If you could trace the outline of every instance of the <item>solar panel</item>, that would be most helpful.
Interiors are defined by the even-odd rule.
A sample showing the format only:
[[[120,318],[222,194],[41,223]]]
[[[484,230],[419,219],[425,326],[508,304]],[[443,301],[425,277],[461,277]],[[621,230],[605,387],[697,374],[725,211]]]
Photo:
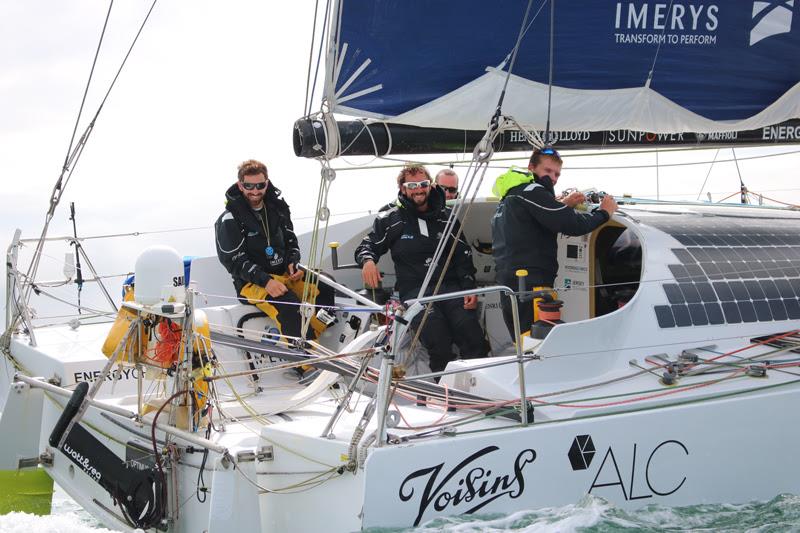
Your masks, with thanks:
[[[682,214],[680,220],[673,216],[660,216],[648,217],[646,222],[675,238],[683,246],[670,249],[676,261],[667,265],[673,279],[662,284],[667,305],[653,306],[659,326],[665,328],[760,322],[800,319],[800,219],[784,218],[762,219],[721,216],[704,217]]]

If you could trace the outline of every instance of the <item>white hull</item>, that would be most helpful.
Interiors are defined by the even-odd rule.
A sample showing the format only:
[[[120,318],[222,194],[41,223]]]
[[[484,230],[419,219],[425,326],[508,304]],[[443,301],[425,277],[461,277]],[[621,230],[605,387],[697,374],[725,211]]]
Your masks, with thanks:
[[[371,449],[363,471],[325,474],[330,479],[306,492],[279,493],[295,484],[306,482],[332,467],[340,466],[349,449],[346,440],[318,438],[333,404],[320,405],[318,415],[299,414],[296,420],[262,427],[261,438],[245,430],[229,427],[230,434],[215,440],[235,453],[272,445],[273,461],[238,461],[236,470],[216,454],[210,454],[204,477],[209,491],[204,504],[194,497],[201,454],[186,455],[177,474],[181,518],[171,531],[226,531],[235,526],[244,531],[351,531],[369,527],[404,527],[421,524],[437,516],[500,513],[567,505],[591,493],[627,510],[651,504],[674,506],[766,500],[780,493],[800,493],[800,463],[791,446],[800,439],[800,417],[794,407],[800,399],[800,383],[792,383],[771,390],[663,408],[521,427],[504,422],[492,431],[431,439]],[[54,463],[46,471],[82,506],[111,528],[128,529],[107,493],[63,455],[54,454]],[[115,441],[147,442],[90,409],[85,420],[114,438],[99,437],[102,443],[124,458],[126,450]],[[50,428],[61,413],[53,404],[46,406],[41,426]],[[259,494],[249,480],[278,493]],[[132,429],[147,433],[147,427]]]
[[[796,337],[782,350],[753,340],[796,330],[800,321],[777,313],[740,323],[713,323],[710,307],[704,324],[676,325],[657,321],[654,309],[668,307],[665,284],[684,282],[671,276],[682,247],[693,248],[658,228],[659,220],[648,222],[646,209],[639,220],[620,219],[617,231],[632,229],[644,245],[636,295],[621,308],[600,312],[602,294],[590,290],[598,279],[591,260],[600,256],[601,238],[563,240],[561,246],[584,246],[582,253],[562,259],[574,288],[563,292],[568,305],[568,323],[557,326],[541,344],[534,344],[524,365],[525,394],[533,406],[533,420],[526,426],[498,411],[519,404],[518,360],[514,357],[452,362],[447,369],[461,371],[443,378],[448,397],[460,390],[486,400],[450,411],[441,403],[422,407],[413,393],[399,391],[389,406],[388,441],[377,445],[370,438],[379,429],[376,416],[368,417],[363,431],[357,429],[375,386],[359,389],[328,435],[322,436],[350,380],[325,372],[314,383],[302,385],[281,371],[262,375],[259,392],[249,377],[235,377],[221,387],[214,430],[205,441],[203,433],[171,432],[175,461],[167,466],[167,528],[174,532],[281,531],[350,531],[374,527],[408,527],[445,515],[505,513],[574,503],[589,493],[627,509],[652,504],[675,506],[770,499],[780,493],[800,493],[800,462],[792,448],[800,438],[797,409],[800,392]],[[42,454],[53,459],[45,470],[82,506],[110,527],[131,531],[109,494],[72,460],[46,442],[68,398],[53,387],[44,394],[40,416],[20,417],[20,411],[43,394],[30,380],[9,389],[14,375],[7,362],[2,389],[26,399],[8,401],[0,423],[21,419],[19,437],[3,443],[2,457]],[[29,376],[58,377],[66,389],[92,377],[107,361],[98,351],[109,325],[92,325],[73,330],[65,326],[37,330],[37,348],[21,332],[11,339],[11,353]],[[97,404],[89,408],[80,423],[121,459],[150,467],[152,411],[136,421],[116,413],[136,412],[138,379],[129,368],[101,387]],[[212,325],[234,327],[247,308],[231,305],[205,308]],[[248,368],[248,360],[241,348],[219,346],[216,353],[226,373]],[[503,348],[496,299],[485,297],[485,319],[494,350]],[[363,329],[360,338],[337,349],[346,353],[372,345],[382,332]],[[673,385],[661,380],[667,360],[679,366]],[[778,298],[787,314],[800,294]],[[344,320],[325,334],[334,345]],[[763,367],[766,377],[750,376],[748,365]],[[464,229],[483,241],[481,225]],[[797,276],[785,275],[780,278],[788,288]],[[204,445],[209,449],[200,481]],[[155,432],[159,441],[167,438],[163,427]],[[156,386],[144,376],[144,391]],[[258,367],[275,364],[259,359]]]

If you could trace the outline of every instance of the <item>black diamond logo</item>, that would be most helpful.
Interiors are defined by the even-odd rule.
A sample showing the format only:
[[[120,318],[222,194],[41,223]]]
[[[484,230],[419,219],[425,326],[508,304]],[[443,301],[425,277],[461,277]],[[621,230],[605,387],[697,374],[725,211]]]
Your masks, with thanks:
[[[589,467],[596,452],[592,439],[590,435],[576,436],[569,450],[568,455],[573,471],[584,470]]]

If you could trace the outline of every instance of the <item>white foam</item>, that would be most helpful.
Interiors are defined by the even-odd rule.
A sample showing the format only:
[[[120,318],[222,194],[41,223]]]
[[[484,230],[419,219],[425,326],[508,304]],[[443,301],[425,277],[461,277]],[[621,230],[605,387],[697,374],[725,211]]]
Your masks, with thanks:
[[[517,531],[527,533],[549,533],[553,531],[568,532],[594,526],[606,518],[606,514],[611,507],[605,500],[591,496],[586,496],[579,503],[560,507],[545,508],[534,511],[521,511],[502,516],[464,516],[434,519],[413,531],[421,533],[445,532],[452,533],[497,533],[511,531]]]
[[[115,533],[111,530],[88,524],[75,514],[41,516],[25,513],[14,512],[0,516],[0,532],[5,533]]]

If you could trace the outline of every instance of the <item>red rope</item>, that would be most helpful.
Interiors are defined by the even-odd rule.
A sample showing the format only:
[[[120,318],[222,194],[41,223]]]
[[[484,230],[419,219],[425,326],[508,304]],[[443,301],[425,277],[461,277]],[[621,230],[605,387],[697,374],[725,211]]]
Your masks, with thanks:
[[[159,339],[156,344],[152,360],[163,366],[167,367],[177,361],[182,332],[180,326],[168,319],[159,322],[157,326],[157,331]]]

